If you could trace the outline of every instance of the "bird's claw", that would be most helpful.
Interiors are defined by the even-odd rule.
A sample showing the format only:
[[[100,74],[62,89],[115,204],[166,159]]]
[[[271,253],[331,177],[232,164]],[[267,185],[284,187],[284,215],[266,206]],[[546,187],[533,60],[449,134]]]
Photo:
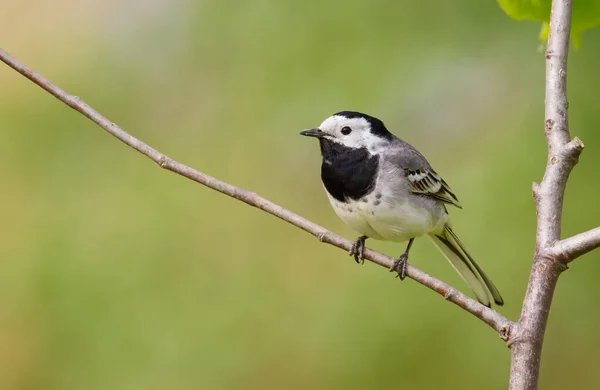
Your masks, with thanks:
[[[401,279],[399,280],[403,280],[406,278],[407,272],[408,259],[408,255],[405,251],[399,258],[395,260],[393,265],[389,268],[390,272],[396,272],[398,276],[395,276]]]
[[[364,264],[364,259],[365,241],[367,237],[363,236],[361,236],[356,239],[353,244],[349,251],[349,255],[354,257],[355,262],[358,264]]]

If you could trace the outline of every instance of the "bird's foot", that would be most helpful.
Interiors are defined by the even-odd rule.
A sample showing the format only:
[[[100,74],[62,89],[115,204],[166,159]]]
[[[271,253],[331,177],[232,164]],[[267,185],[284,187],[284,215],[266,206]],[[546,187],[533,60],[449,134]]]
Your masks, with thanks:
[[[389,268],[390,272],[396,272],[398,276],[395,276],[401,279],[399,280],[404,280],[406,276],[408,261],[408,254],[409,253],[405,252],[396,260],[395,261],[393,265]]]
[[[354,242],[350,250],[349,249],[349,254],[350,256],[354,256],[356,263],[359,263],[364,264],[364,260],[365,240],[368,238],[365,236],[359,236]]]

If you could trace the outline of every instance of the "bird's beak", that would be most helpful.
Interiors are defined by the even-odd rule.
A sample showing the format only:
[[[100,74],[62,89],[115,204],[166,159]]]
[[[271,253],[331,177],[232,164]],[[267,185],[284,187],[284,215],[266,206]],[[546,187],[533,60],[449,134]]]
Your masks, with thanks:
[[[305,130],[300,132],[299,134],[305,136],[320,138],[322,138],[326,136],[326,133],[325,133],[318,128],[314,128],[314,129]]]

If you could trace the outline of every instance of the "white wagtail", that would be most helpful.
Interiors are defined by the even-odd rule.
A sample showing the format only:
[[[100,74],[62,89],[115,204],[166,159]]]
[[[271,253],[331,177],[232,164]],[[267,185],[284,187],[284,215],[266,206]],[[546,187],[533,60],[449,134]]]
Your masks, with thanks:
[[[399,242],[409,241],[405,251],[396,261],[390,271],[396,271],[402,280],[406,275],[406,266],[410,249],[415,238],[427,234],[473,291],[478,301],[489,307],[492,300],[499,305],[503,305],[503,300],[498,290],[471,256],[452,229],[445,205],[449,204],[462,208],[457,198],[448,185],[431,167],[423,155],[409,144],[390,133],[381,120],[359,112],[343,111],[330,116],[317,128],[303,131],[299,134],[318,138],[322,155],[321,178],[334,211],[346,224],[363,235],[356,239],[350,253],[357,262],[364,261],[365,240],[369,238]]]

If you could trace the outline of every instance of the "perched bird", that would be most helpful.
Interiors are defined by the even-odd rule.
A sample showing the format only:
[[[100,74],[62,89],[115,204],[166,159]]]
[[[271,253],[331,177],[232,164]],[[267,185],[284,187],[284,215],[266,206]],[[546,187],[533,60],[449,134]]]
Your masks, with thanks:
[[[448,185],[432,168],[423,155],[409,144],[390,133],[381,120],[359,112],[341,111],[327,118],[318,128],[302,131],[301,135],[315,137],[319,140],[322,157],[321,176],[327,195],[336,214],[347,224],[362,235],[356,239],[350,251],[357,263],[364,260],[365,239],[369,238],[398,242],[409,241],[406,250],[395,262],[390,271],[395,271],[402,280],[406,275],[406,264],[414,239],[427,234],[475,294],[478,301],[489,307],[492,301],[503,306],[503,300],[498,290],[468,252],[451,227],[446,204],[462,208],[457,198]]]

